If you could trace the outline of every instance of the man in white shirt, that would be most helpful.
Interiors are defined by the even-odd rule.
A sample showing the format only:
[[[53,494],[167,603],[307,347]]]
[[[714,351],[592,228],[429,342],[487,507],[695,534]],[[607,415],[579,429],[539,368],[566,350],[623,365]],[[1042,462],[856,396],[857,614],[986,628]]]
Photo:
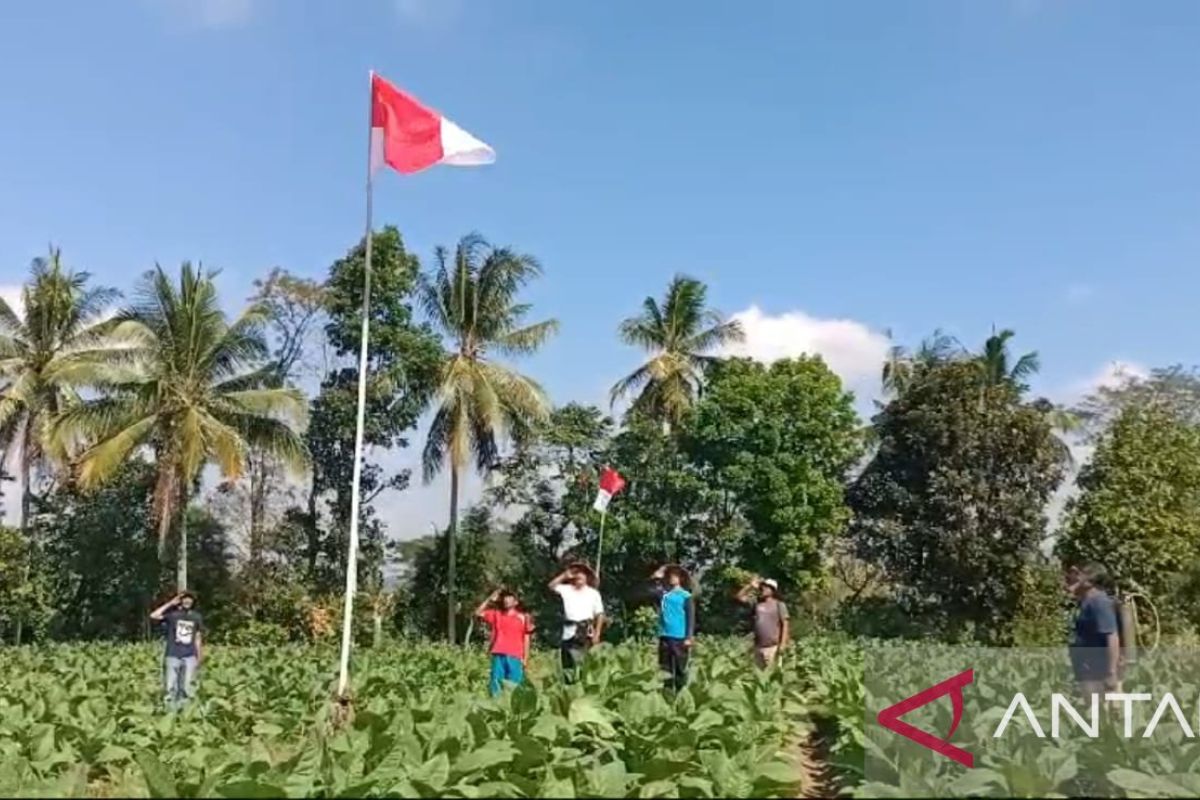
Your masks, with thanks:
[[[584,563],[573,563],[549,582],[549,588],[562,598],[564,613],[564,624],[561,646],[561,658],[565,678],[569,681],[574,680],[588,650],[600,642],[604,621],[604,611],[602,598],[596,587],[598,581],[593,570]]]

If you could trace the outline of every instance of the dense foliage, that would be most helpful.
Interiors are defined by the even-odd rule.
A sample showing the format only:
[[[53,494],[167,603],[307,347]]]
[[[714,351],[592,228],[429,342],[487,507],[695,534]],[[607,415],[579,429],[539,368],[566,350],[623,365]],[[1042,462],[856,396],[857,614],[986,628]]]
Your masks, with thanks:
[[[919,368],[903,392],[879,413],[875,421],[876,451],[849,493],[855,519],[852,535],[860,558],[880,564],[897,586],[900,599],[921,626],[952,636],[1005,642],[1021,596],[1022,579],[1045,537],[1045,507],[1063,474],[1062,451],[1042,410],[1022,401],[1019,388],[1010,381],[991,382],[975,360],[954,360]]]
[[[205,663],[200,699],[177,717],[158,712],[158,651],[150,646],[93,645],[0,651],[0,795],[223,796],[290,796],[520,797],[621,796],[660,797],[796,796],[800,775],[793,751],[797,736],[819,715],[846,714],[838,740],[851,760],[861,734],[848,710],[861,704],[859,668],[848,652],[814,642],[814,659],[796,661],[782,673],[762,674],[750,669],[744,641],[704,638],[690,687],[673,698],[664,697],[649,646],[604,647],[594,655],[579,685],[562,685],[550,653],[534,658],[531,684],[490,700],[483,689],[487,666],[481,652],[433,645],[394,647],[359,657],[355,669],[358,703],[349,728],[335,731],[328,723],[333,647],[218,648]]]

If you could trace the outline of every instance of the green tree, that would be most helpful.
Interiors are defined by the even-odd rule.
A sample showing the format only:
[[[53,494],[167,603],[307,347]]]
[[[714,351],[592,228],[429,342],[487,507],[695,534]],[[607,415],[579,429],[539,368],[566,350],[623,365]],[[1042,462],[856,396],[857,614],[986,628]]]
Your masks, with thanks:
[[[38,538],[55,605],[59,610],[51,631],[59,639],[142,638],[149,634],[147,614],[159,589],[159,563],[154,541],[145,534],[151,522],[151,499],[155,483],[154,465],[140,459],[131,459],[101,487],[87,493],[71,482],[57,487],[40,505]]]
[[[843,497],[846,475],[862,454],[862,440],[852,398],[819,356],[776,361],[768,367],[745,358],[715,363],[710,369],[705,395],[696,408],[694,421],[688,425],[684,442],[690,458],[750,524],[739,546],[739,565],[761,574],[772,574],[793,588],[804,589],[818,577],[825,545],[843,532],[850,516]]]
[[[383,491],[401,491],[409,485],[411,473],[406,469],[388,472],[367,457],[371,450],[394,451],[408,446],[408,438],[434,388],[441,351],[438,339],[427,326],[416,323],[414,309],[420,269],[417,257],[406,250],[401,234],[393,225],[372,234],[372,288],[369,323],[367,400],[364,421],[364,460],[360,482],[360,574],[365,588],[379,588],[385,555],[383,526],[372,505]],[[291,514],[292,523],[303,521],[308,540],[307,552],[309,581],[321,592],[336,590],[343,580],[351,511],[358,373],[356,366],[336,366],[327,373],[311,406],[311,421],[305,438],[312,457],[312,478],[304,515]],[[365,239],[331,266],[324,292],[326,315],[325,336],[335,356],[346,361],[357,357],[360,347],[365,261]]]
[[[1127,370],[1119,371],[1119,379],[1114,385],[1101,387],[1081,402],[1075,413],[1084,424],[1085,430],[1093,437],[1102,434],[1123,411],[1129,408],[1159,407],[1181,421],[1200,427],[1200,368],[1177,365],[1153,369],[1148,376],[1139,375]]]
[[[1108,430],[1100,436],[1094,456],[1082,469],[1077,482],[1081,493],[1068,501],[1056,552],[1064,559],[1076,562],[1096,561],[1105,565],[1114,579],[1125,588],[1148,591],[1157,607],[1177,618],[1185,613],[1194,623],[1200,620],[1194,608],[1184,608],[1176,588],[1181,576],[1186,576],[1200,559],[1200,427],[1188,423],[1163,405],[1150,402],[1124,406]]]
[[[644,349],[651,354],[651,359],[615,384],[609,397],[613,403],[625,396],[636,393],[635,406],[651,417],[662,421],[665,430],[678,424],[699,394],[705,370],[715,359],[713,350],[744,340],[744,332],[738,320],[727,320],[718,312],[707,307],[707,286],[696,279],[678,274],[670,283],[661,304],[652,297],[645,298],[641,314],[622,321],[618,334],[624,343]]]
[[[850,530],[858,557],[884,568],[889,578],[898,585],[909,613],[950,634],[1002,641],[1010,637],[1027,567],[1036,558],[1045,535],[1045,506],[1063,476],[1061,451],[1043,411],[1023,402],[1017,386],[1009,381],[981,388],[977,363],[957,360],[918,366],[906,390],[890,402],[873,420],[877,448],[872,459],[852,485],[848,496],[854,515]]]
[[[0,525],[0,642],[11,631],[14,643],[19,645],[30,632],[34,639],[44,629],[53,612],[53,596],[47,589],[43,570],[38,568],[45,565],[42,547],[30,548],[26,535],[17,529]]]
[[[963,357],[966,352],[955,338],[937,328],[931,336],[922,341],[915,353],[902,345],[894,345],[890,347],[881,370],[881,383],[885,394],[892,396],[902,393],[910,383],[915,372],[919,369]]]
[[[276,371],[273,382],[283,385],[297,385],[303,378],[324,377],[324,337],[321,329],[326,301],[326,288],[315,280],[297,277],[277,266],[265,278],[254,281],[255,291],[249,299],[251,304],[262,309],[265,320],[265,331],[271,350],[270,363]],[[282,520],[286,512],[298,502],[300,487],[288,480],[286,465],[257,447],[251,441],[246,470],[241,480],[225,482],[214,498],[219,501],[216,510],[225,526],[243,542],[253,572],[260,572],[268,535]]]
[[[531,305],[518,301],[517,295],[526,284],[542,272],[534,257],[505,248],[495,248],[475,233],[461,239],[452,255],[440,246],[435,253],[436,269],[421,281],[422,306],[432,324],[449,342],[439,372],[436,408],[423,455],[424,478],[428,482],[448,464],[450,472],[450,521],[448,531],[448,639],[455,641],[456,583],[455,551],[460,475],[471,464],[484,473],[498,463],[500,442],[508,435],[520,436],[548,414],[548,402],[537,382],[491,359],[493,354],[516,356],[534,353],[559,327],[555,319],[530,324],[525,321]]]
[[[51,461],[65,461],[67,450],[57,447],[50,430],[57,415],[79,402],[78,388],[94,380],[112,356],[103,316],[118,295],[114,290],[88,286],[89,273],[73,271],[62,263],[61,251],[53,247],[47,257],[33,260],[29,281],[22,289],[23,317],[0,297],[0,452],[0,469],[15,462],[21,485],[21,524],[27,543],[31,548],[31,514],[38,480],[46,477]],[[15,640],[20,641],[22,629],[18,620]]]
[[[215,463],[224,479],[235,480],[243,474],[250,444],[298,469],[306,463],[304,446],[296,431],[306,416],[301,393],[277,386],[262,332],[263,312],[253,305],[231,323],[220,308],[213,278],[184,262],[176,285],[160,266],[144,275],[131,307],[120,313],[117,334],[127,345],[128,369],[113,373],[99,385],[107,393],[78,405],[61,415],[58,434],[69,441],[82,440],[93,442],[79,458],[79,480],[85,488],[96,487],[115,475],[136,451],[145,446],[154,450],[156,470],[153,510],[160,555],[164,552],[172,522],[187,505],[189,493],[205,463]],[[188,586],[186,526],[181,523],[177,583],[181,590]]]
[[[618,631],[631,623],[637,606],[647,601],[648,578],[654,569],[665,562],[678,562],[698,574],[709,565],[733,558],[746,526],[735,505],[693,462],[684,448],[690,417],[686,415],[670,437],[662,435],[661,422],[634,408],[625,418],[623,427],[601,454],[601,462],[610,464],[626,478],[627,486],[610,504],[603,536],[602,573],[606,605]],[[565,504],[573,523],[566,555],[595,563],[600,548],[598,516],[591,507],[597,488],[597,475],[593,472],[565,497]]]
[[[1037,373],[1041,367],[1037,352],[1024,353],[1014,361],[1009,349],[1009,343],[1016,333],[1010,329],[1004,329],[989,336],[985,343],[982,351],[977,357],[977,361],[982,369],[985,386],[994,386],[1007,382],[1020,392],[1028,391],[1027,379]]]
[[[508,536],[497,527],[490,509],[484,505],[476,505],[468,509],[464,515],[457,536],[456,590],[466,600],[455,614],[457,625],[470,624],[470,615],[476,605],[498,586],[517,587],[512,548]],[[406,547],[410,568],[405,595],[409,600],[403,612],[405,626],[425,636],[437,636],[449,611],[448,554],[449,532],[436,536],[423,537]],[[533,591],[526,591],[524,599],[537,598]]]

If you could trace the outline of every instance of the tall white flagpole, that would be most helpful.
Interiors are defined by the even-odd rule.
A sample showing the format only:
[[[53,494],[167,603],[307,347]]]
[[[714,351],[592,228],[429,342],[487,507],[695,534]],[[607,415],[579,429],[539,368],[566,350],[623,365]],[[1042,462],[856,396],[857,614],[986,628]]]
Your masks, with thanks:
[[[353,607],[357,586],[361,472],[362,467],[368,358],[369,319],[372,264],[372,224],[373,168],[372,148],[373,134],[373,69],[369,73],[368,110],[368,130],[364,278],[360,350],[358,368],[357,405],[349,537],[347,555],[345,592],[338,692],[338,698],[346,698],[349,680],[349,665],[352,631]]]

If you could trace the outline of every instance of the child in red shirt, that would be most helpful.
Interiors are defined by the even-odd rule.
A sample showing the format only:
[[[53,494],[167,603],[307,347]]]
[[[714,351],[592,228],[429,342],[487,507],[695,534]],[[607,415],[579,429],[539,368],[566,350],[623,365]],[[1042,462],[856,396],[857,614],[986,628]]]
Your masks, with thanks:
[[[489,690],[493,696],[498,694],[504,681],[520,684],[524,677],[524,665],[528,659],[530,638],[534,630],[532,618],[526,613],[520,610],[517,596],[511,591],[497,589],[476,609],[476,617],[488,624],[491,630],[491,641],[490,650],[492,657]]]

